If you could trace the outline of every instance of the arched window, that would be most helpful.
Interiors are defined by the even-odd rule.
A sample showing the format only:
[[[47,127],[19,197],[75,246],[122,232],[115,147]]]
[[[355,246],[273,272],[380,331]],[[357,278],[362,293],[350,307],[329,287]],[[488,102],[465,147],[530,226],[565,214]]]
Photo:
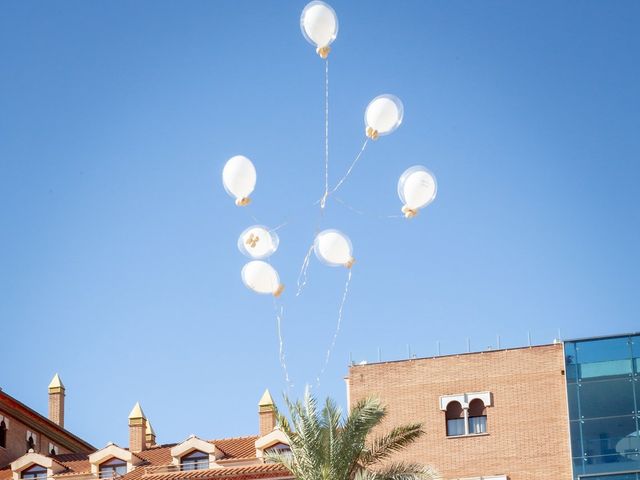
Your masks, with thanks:
[[[26,447],[27,453],[31,450],[35,451],[35,440],[32,434],[28,437],[26,444]]]
[[[181,470],[194,470],[209,469],[209,454],[196,450],[195,450],[181,457]]]
[[[104,462],[99,465],[99,478],[114,478],[125,475],[127,472],[127,463],[119,458],[114,457]]]
[[[40,465],[36,464],[26,469],[21,472],[21,479],[26,480],[46,480],[47,476],[47,469]]]
[[[475,399],[470,402],[468,411],[469,421],[469,434],[475,434],[486,433],[487,429],[487,421],[486,408],[482,400],[478,399]]]
[[[447,436],[456,436],[465,435],[465,421],[463,408],[460,403],[456,401],[452,401],[447,405],[446,414],[446,420]]]
[[[0,422],[0,447],[5,448],[6,448],[6,435],[7,429],[6,424],[4,420],[3,420],[1,421]]]

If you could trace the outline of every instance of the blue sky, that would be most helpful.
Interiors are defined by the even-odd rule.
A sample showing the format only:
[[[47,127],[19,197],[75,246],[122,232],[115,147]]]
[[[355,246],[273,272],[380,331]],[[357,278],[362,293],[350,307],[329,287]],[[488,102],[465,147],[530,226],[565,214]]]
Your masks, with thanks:
[[[311,206],[323,190],[324,65],[299,32],[299,15],[306,2],[156,1],[1,2],[0,9],[0,330],[4,348],[0,384],[6,392],[45,413],[48,380],[58,371],[67,387],[67,427],[100,447],[109,441],[127,445],[127,414],[138,399],[155,426],[160,443],[179,441],[192,433],[209,439],[257,432],[257,401],[267,386],[278,400],[286,387],[280,365],[272,299],[248,292],[239,279],[244,259],[235,247],[238,234],[256,218],[270,227],[291,220],[280,232],[280,248],[271,260],[285,282],[283,332],[294,397],[319,374],[333,332],[346,273],[311,260],[308,286],[301,298],[294,295],[297,274],[316,225],[318,209]],[[465,352],[467,336],[474,351],[496,345],[497,334],[503,347],[525,345],[529,330],[535,343],[549,342],[557,335],[579,337],[637,330],[640,305],[640,212],[637,201],[640,151],[639,3],[634,1],[333,2],[341,27],[330,57],[330,175],[335,183],[364,141],[363,113],[368,101],[380,93],[396,93],[405,103],[405,122],[394,134],[371,143],[339,197],[364,215],[329,201],[321,227],[341,229],[351,237],[356,259],[340,337],[316,393],[343,401],[348,359],[369,360],[406,358],[408,345],[417,356],[432,356],[440,340],[442,353]],[[405,167],[423,163],[436,174],[440,188],[436,201],[413,220],[378,218],[400,213],[395,183]],[[222,188],[220,174],[225,161],[236,153],[250,156],[259,171],[252,206],[239,210]]]

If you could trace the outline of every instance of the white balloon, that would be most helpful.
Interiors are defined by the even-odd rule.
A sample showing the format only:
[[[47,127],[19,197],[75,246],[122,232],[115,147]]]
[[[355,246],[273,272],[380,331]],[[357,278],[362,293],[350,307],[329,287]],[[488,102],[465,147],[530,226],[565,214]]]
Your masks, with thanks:
[[[350,268],[355,261],[352,254],[353,250],[350,239],[344,234],[337,230],[330,229],[320,232],[316,237],[314,243],[314,252],[319,260],[329,266],[342,266]]]
[[[268,263],[259,260],[255,260],[246,264],[243,268],[241,274],[242,280],[246,287],[260,294],[271,294],[277,297],[281,294],[285,286],[281,284],[277,271]]]
[[[423,208],[432,203],[436,196],[437,192],[437,182],[435,176],[424,166],[417,165],[409,168],[402,174],[398,182],[398,194],[403,204],[402,210],[406,217],[410,218],[417,215],[419,209]]]
[[[250,201],[249,195],[253,192],[256,182],[256,170],[252,162],[246,156],[238,155],[229,159],[224,166],[222,176],[224,187],[228,194],[236,199],[236,205],[241,206],[247,205]]]
[[[399,98],[390,94],[385,94],[374,98],[367,107],[365,113],[366,135],[375,140],[378,136],[390,134],[398,128],[402,122],[403,118],[403,104]]]
[[[258,225],[254,225],[243,231],[239,237],[237,244],[240,251],[245,255],[254,259],[261,259],[266,258],[273,254],[277,249],[279,244],[279,239],[277,234],[264,226]]]
[[[325,59],[329,52],[328,46],[334,41],[337,36],[338,30],[338,21],[337,16],[332,7],[322,1],[316,0],[306,5],[302,12],[300,20],[302,33],[309,42],[317,47],[317,52]]]

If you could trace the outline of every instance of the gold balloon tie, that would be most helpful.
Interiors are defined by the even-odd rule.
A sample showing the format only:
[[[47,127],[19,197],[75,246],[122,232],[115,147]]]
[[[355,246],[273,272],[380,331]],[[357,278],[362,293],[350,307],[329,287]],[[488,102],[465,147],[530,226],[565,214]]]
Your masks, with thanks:
[[[418,214],[418,210],[417,209],[413,209],[405,205],[405,206],[402,207],[402,211],[405,217],[405,218],[410,219],[414,217]]]
[[[247,246],[248,244],[251,248],[255,248],[257,243],[260,239],[257,235],[256,237],[252,232],[245,242]]]
[[[277,298],[278,297],[281,295],[285,288],[286,287],[282,284],[280,284],[277,289],[273,292],[273,296]]]
[[[378,131],[374,129],[371,127],[367,127],[366,130],[366,136],[373,140],[377,140],[379,135]]]
[[[322,47],[318,47],[316,50],[317,54],[323,59],[325,59],[328,57],[330,50],[331,50],[329,46],[326,46]]]
[[[235,204],[238,206],[244,206],[248,205],[251,201],[252,200],[248,197],[242,197],[244,198],[240,198],[236,199]]]
[[[351,269],[355,262],[356,261],[355,258],[352,257],[349,261],[347,261],[344,265],[347,269]]]

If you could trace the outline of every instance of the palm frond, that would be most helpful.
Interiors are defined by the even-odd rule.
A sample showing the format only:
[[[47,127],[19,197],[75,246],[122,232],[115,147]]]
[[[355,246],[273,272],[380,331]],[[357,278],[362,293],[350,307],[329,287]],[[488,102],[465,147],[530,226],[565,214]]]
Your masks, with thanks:
[[[367,480],[438,480],[442,477],[431,467],[415,463],[401,462],[396,462],[385,466],[381,469],[366,472]]]
[[[266,456],[267,460],[281,464],[291,471],[296,480],[434,480],[439,478],[429,467],[408,463],[388,463],[394,454],[403,449],[422,435],[423,431],[420,424],[412,424],[396,427],[388,433],[375,438],[367,444],[371,432],[385,417],[386,409],[377,398],[369,398],[361,400],[352,408],[348,417],[344,418],[341,409],[333,400],[327,399],[320,410],[316,400],[307,389],[302,400],[293,402],[284,397],[290,414],[286,417],[276,410],[278,426],[289,439],[291,453],[270,452]],[[380,468],[368,468],[382,463]]]
[[[421,423],[414,423],[395,427],[387,434],[374,438],[363,452],[360,458],[360,463],[364,468],[388,459],[394,454],[404,449],[414,442],[424,434]]]
[[[374,427],[378,425],[386,415],[386,408],[381,404],[380,400],[374,397],[370,397],[361,400],[352,408],[349,416],[345,422],[340,438],[339,451],[339,458],[343,460],[336,468],[337,472],[342,476],[336,478],[352,479],[358,467],[358,463],[361,455],[365,447],[366,438]]]

